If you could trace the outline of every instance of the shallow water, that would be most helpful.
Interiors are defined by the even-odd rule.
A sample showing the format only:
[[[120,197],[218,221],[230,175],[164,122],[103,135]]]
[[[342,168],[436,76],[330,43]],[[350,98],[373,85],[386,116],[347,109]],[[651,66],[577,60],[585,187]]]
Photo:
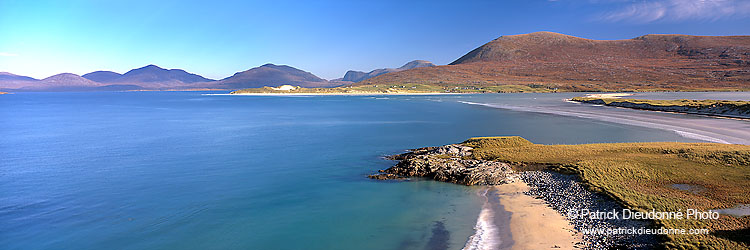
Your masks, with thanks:
[[[412,148],[460,142],[472,136],[520,135],[534,142],[547,144],[646,141],[699,141],[659,129],[560,115],[499,109],[464,104],[458,101],[528,103],[538,99],[561,100],[570,94],[423,96],[321,96],[305,97],[205,96],[198,92],[98,92],[94,93],[20,93],[0,96],[0,222],[0,244],[4,249],[421,249],[437,246],[458,249],[464,247],[473,230],[483,203],[475,188],[429,181],[385,182],[369,180],[365,176],[394,163],[380,157]]]
[[[686,138],[707,142],[742,144],[750,145],[750,120],[744,120],[662,112],[657,112],[579,103],[565,100],[578,96],[583,96],[587,93],[555,93],[551,94],[509,94],[503,98],[497,98],[490,95],[475,95],[468,97],[458,97],[459,101],[468,105],[473,105],[525,112],[542,113],[582,118],[614,123],[659,129],[674,133]],[[643,99],[709,99],[732,100],[750,100],[750,92],[672,92],[668,93],[636,93],[626,98]]]
[[[705,192],[706,188],[702,186],[698,185],[688,184],[673,184],[669,186],[673,187],[672,188],[684,191],[687,191],[695,194],[699,194],[703,192]]]
[[[734,207],[730,208],[722,209],[717,210],[718,213],[723,214],[735,216],[737,217],[750,216],[750,204],[739,204]]]

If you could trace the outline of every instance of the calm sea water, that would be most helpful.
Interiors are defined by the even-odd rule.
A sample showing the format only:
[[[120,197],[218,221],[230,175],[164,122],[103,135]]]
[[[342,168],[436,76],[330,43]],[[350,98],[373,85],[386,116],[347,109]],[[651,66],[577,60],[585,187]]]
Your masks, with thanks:
[[[573,117],[499,109],[467,104],[458,101],[532,102],[536,99],[558,100],[572,94],[534,94],[435,96],[332,96],[296,97],[208,96],[196,92],[100,92],[96,93],[22,93],[0,96],[0,246],[4,249],[421,249],[438,248],[461,249],[470,235],[481,207],[475,188],[429,181],[385,182],[369,180],[365,176],[394,163],[380,157],[412,148],[460,142],[472,136],[520,135],[534,142],[544,144],[644,141],[696,141],[664,130],[646,128]]]

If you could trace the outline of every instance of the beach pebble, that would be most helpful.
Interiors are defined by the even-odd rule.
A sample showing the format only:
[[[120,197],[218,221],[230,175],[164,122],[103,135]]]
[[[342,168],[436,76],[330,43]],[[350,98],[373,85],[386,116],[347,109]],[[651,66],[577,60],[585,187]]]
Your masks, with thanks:
[[[524,193],[543,200],[562,215],[567,217],[576,230],[582,235],[583,241],[582,249],[652,249],[659,242],[653,235],[615,235],[593,234],[583,234],[582,230],[594,230],[599,229],[603,230],[619,228],[649,228],[654,226],[647,221],[616,219],[593,219],[583,216],[566,216],[570,210],[579,211],[586,209],[590,211],[622,211],[623,207],[610,198],[587,190],[581,185],[578,177],[574,175],[566,175],[549,171],[527,171],[518,173],[518,177],[525,182],[531,189]]]

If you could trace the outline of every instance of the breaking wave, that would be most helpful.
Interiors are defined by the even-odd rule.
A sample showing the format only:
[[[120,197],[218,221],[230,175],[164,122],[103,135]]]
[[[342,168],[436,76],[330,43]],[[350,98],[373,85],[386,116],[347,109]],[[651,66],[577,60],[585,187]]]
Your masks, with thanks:
[[[492,206],[488,200],[486,200],[479,215],[475,227],[474,226],[475,233],[471,236],[462,250],[489,250],[498,249],[501,243],[497,226],[494,223],[494,212]],[[486,189],[482,195],[485,199],[489,199],[487,197],[488,189]]]
[[[717,143],[730,144],[730,143],[724,140],[712,137],[694,133],[677,130],[673,130],[674,132],[683,137],[688,138],[706,141],[713,142]]]

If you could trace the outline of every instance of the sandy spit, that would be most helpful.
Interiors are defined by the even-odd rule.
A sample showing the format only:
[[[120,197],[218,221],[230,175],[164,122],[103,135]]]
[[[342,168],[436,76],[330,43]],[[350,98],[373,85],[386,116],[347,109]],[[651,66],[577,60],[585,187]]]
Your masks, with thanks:
[[[437,92],[435,93],[253,93],[231,94],[202,94],[205,95],[228,96],[327,96],[331,95],[342,96],[362,96],[385,95],[449,95],[464,94],[462,93],[443,93]]]
[[[627,96],[631,96],[634,94],[628,93],[603,93],[601,94],[588,94],[584,97],[593,98],[618,98]]]

